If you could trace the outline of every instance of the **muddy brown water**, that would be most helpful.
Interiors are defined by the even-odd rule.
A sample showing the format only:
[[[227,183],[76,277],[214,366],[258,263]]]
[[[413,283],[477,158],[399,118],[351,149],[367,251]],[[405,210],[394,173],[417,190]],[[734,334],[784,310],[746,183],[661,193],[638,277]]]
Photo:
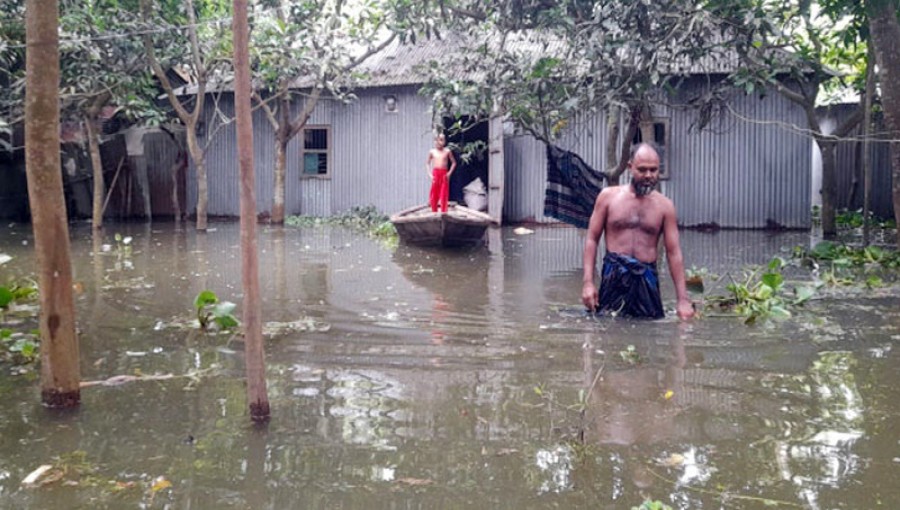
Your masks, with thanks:
[[[782,323],[747,326],[735,319],[707,318],[684,325],[671,318],[656,322],[591,319],[579,310],[582,235],[571,228],[541,228],[523,237],[506,228],[491,230],[487,248],[448,252],[385,245],[340,227],[261,229],[259,242],[264,321],[296,325],[267,339],[267,374],[273,421],[263,430],[251,426],[245,403],[241,341],[224,336],[205,336],[172,325],[191,319],[193,298],[203,288],[240,304],[239,231],[236,223],[215,223],[205,236],[160,223],[109,225],[96,252],[89,228],[73,226],[72,242],[83,380],[102,380],[116,375],[173,374],[174,378],[85,387],[79,411],[56,414],[40,407],[38,380],[0,364],[0,508],[342,509],[521,508],[632,508],[648,496],[678,508],[768,508],[766,499],[784,508],[845,509],[890,508],[900,503],[900,368],[893,348],[900,339],[900,308],[896,294],[886,291],[818,301]],[[724,275],[811,241],[806,233],[682,232],[686,263]],[[0,267],[0,280],[34,272],[29,225],[0,226],[0,251],[15,258]],[[34,489],[20,486],[29,472],[62,456],[69,469],[60,480]],[[662,268],[664,301],[672,309],[672,285]],[[113,233],[132,237],[131,252],[116,247]],[[72,452],[84,452],[79,467]]]

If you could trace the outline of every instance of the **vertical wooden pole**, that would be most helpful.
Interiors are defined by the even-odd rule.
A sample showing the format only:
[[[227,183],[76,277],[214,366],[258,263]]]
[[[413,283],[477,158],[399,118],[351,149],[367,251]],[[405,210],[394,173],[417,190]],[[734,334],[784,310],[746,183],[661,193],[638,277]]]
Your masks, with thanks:
[[[79,348],[76,334],[69,238],[60,164],[59,103],[58,0],[26,0],[26,53],[25,156],[29,198],[35,242],[35,252],[39,274],[41,353],[41,401],[49,407],[74,407],[80,404]]]
[[[262,333],[257,248],[255,178],[253,158],[253,141],[249,63],[249,35],[247,5],[247,0],[233,0],[234,16],[233,20],[236,120],[240,177],[240,214],[242,265],[243,313],[248,401],[252,420],[259,422],[269,421],[270,413],[265,376],[265,363]]]
[[[863,209],[863,242],[864,246],[869,246],[870,242],[871,186],[872,188],[872,178],[871,157],[870,153],[871,147],[870,139],[871,135],[871,122],[872,99],[875,93],[875,82],[874,59],[871,55],[868,58],[864,107],[862,154],[864,180]]]

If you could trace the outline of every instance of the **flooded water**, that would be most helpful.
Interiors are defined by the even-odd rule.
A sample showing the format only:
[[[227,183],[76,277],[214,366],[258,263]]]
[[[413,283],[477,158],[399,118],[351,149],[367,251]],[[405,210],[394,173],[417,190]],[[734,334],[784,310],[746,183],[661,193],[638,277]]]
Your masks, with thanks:
[[[164,224],[107,226],[103,247],[93,245],[88,228],[72,228],[83,380],[138,374],[175,377],[83,388],[81,409],[61,414],[41,408],[36,377],[0,371],[0,508],[70,509],[75,508],[267,509],[630,508],[650,497],[678,509],[768,507],[828,509],[892,508],[900,503],[900,363],[893,348],[900,340],[900,313],[896,291],[867,292],[851,300],[819,299],[787,322],[749,326],[736,319],[708,317],[685,325],[671,318],[655,322],[591,319],[580,312],[581,234],[573,228],[542,228],[521,237],[509,229],[493,229],[487,247],[452,253],[386,245],[339,227],[261,229],[259,247],[264,320],[283,327],[266,341],[272,421],[265,429],[251,426],[244,396],[242,342],[224,335],[204,335],[172,325],[192,319],[193,298],[204,288],[240,304],[239,237],[237,223],[218,223],[205,236]],[[681,234],[686,263],[724,275],[810,240],[804,233],[722,232]],[[29,225],[0,226],[0,251],[15,257],[0,268],[0,281],[34,272]],[[20,482],[38,466],[55,463],[66,468],[61,480],[34,489]],[[661,268],[665,305],[673,307],[672,282]],[[133,237],[130,251],[116,247],[114,232]]]

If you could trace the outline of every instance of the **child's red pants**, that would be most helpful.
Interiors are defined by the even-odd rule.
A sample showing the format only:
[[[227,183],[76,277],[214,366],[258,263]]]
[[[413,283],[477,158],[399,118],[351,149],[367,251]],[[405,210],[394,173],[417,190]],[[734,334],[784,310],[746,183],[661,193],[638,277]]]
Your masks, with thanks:
[[[438,202],[440,202],[441,212],[447,212],[448,208],[449,192],[449,180],[447,176],[447,169],[433,168],[433,180],[430,192],[429,202],[432,212],[437,212]]]

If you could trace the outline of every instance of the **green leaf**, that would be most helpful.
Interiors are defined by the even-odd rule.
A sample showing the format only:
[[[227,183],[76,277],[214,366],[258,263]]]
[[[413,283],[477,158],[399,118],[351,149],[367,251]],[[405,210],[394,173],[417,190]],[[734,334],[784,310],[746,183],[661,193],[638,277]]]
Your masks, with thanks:
[[[199,310],[208,305],[214,304],[218,302],[218,298],[214,292],[208,290],[204,290],[199,293],[196,298],[194,304],[195,308]]]
[[[765,273],[762,277],[762,283],[766,286],[770,287],[773,291],[779,289],[782,284],[784,280],[783,276],[779,273],[773,273]]]
[[[8,306],[10,302],[12,302],[13,298],[13,294],[11,290],[6,287],[0,286],[0,308],[4,308]]]
[[[785,319],[791,317],[791,313],[786,309],[779,305],[775,305],[770,308],[769,313],[773,318],[780,319]]]
[[[780,257],[775,257],[769,262],[768,267],[769,271],[775,271],[781,269],[785,264],[785,260]]]
[[[236,304],[228,301],[224,301],[219,303],[213,308],[212,313],[217,317],[226,316],[231,314],[236,308]]]
[[[879,288],[884,286],[884,282],[882,278],[876,275],[872,275],[867,278],[865,282],[866,287],[870,288]]]
[[[794,302],[796,304],[801,304],[807,301],[813,297],[816,292],[815,288],[807,286],[799,287],[794,289],[795,295],[796,296]]]
[[[759,287],[756,291],[754,295],[755,298],[762,301],[766,300],[770,298],[774,295],[774,287],[764,284]]]
[[[240,322],[232,315],[226,315],[222,316],[216,316],[214,320],[220,327],[220,328],[225,330],[234,328],[238,326]]]

